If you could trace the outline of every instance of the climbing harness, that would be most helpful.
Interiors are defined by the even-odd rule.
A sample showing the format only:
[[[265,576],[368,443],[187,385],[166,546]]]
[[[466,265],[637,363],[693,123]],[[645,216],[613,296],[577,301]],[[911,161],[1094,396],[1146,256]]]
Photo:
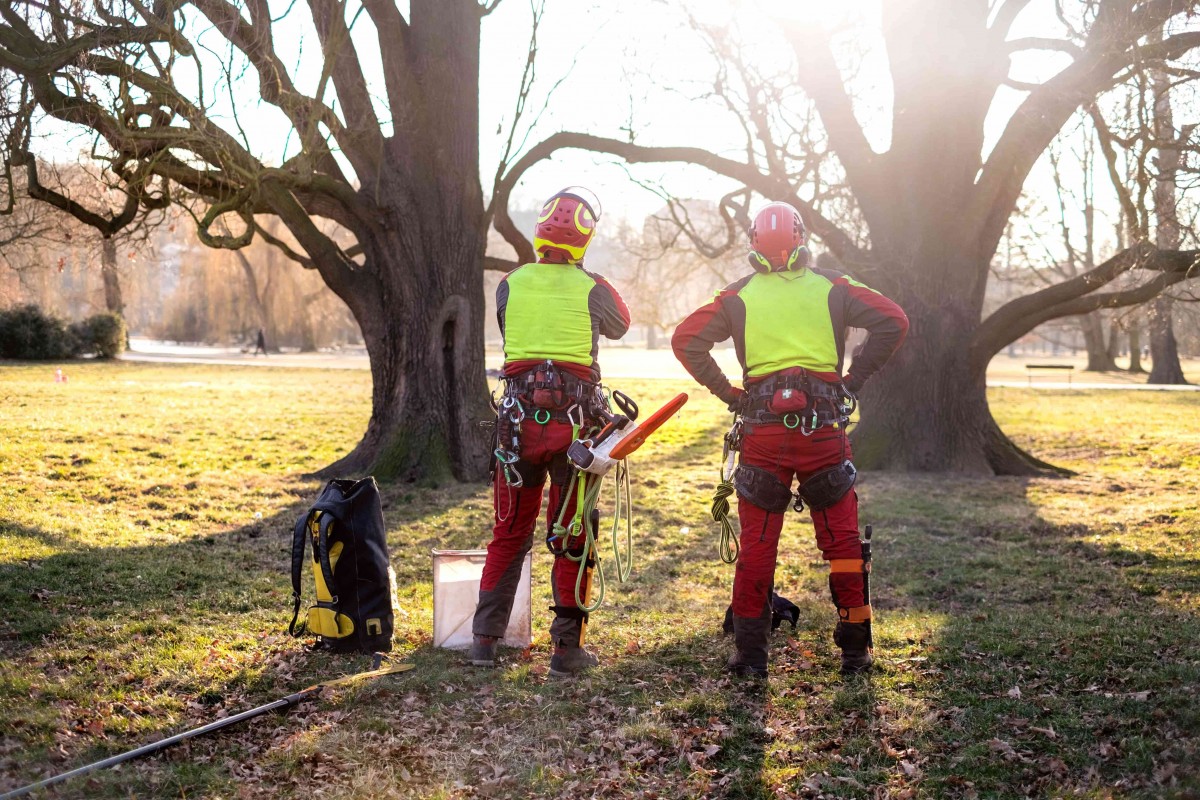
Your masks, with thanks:
[[[740,548],[737,534],[730,519],[730,496],[748,489],[761,500],[757,504],[770,511],[786,510],[786,503],[780,504],[780,492],[756,473],[736,464],[736,453],[740,453],[745,428],[767,424],[780,424],[807,437],[823,427],[846,430],[857,407],[857,399],[841,384],[831,384],[801,371],[797,373],[772,375],[747,388],[748,400],[743,411],[735,414],[733,424],[724,439],[718,483],[713,497],[711,515],[720,526],[719,555],[724,563],[732,564],[737,560]],[[823,499],[832,490],[845,489],[837,500],[853,486],[854,467],[847,462],[834,468],[838,475],[819,473],[817,483],[837,483],[836,487],[821,486]],[[803,511],[805,490],[803,486],[795,497],[794,510]],[[785,488],[790,501],[791,491]],[[751,503],[756,499],[746,495]]]
[[[640,424],[634,425],[639,411],[635,401],[615,390],[610,397],[624,413],[614,413],[606,407],[599,415],[604,425],[590,429],[582,438],[580,425],[573,425],[573,441],[567,452],[571,473],[547,537],[549,551],[583,565],[577,574],[574,598],[579,609],[586,614],[599,608],[605,596],[606,578],[600,563],[597,541],[599,518],[597,507],[606,475],[614,471],[614,505],[611,538],[619,583],[627,580],[632,571],[633,555],[631,474],[627,460],[663,423],[677,412],[687,400],[687,394],[679,395]],[[589,599],[590,585],[585,584],[594,567],[596,572],[595,599]],[[573,495],[576,509],[569,522],[564,519]],[[624,537],[620,534],[624,521]]]
[[[613,516],[611,538],[618,581],[625,582],[631,573],[633,560],[633,535],[631,473],[626,458],[687,401],[687,394],[681,394],[638,426],[635,422],[640,414],[638,404],[622,392],[582,379],[547,360],[517,375],[503,377],[504,387],[500,400],[493,400],[497,416],[493,469],[500,471],[507,492],[524,486],[520,467],[522,426],[530,424],[546,425],[553,421],[571,424],[572,442],[566,454],[568,473],[546,536],[547,547],[553,554],[581,564],[576,580],[575,599],[579,612],[585,615],[599,608],[604,599],[606,578],[602,568],[596,569],[595,598],[590,600],[590,574],[599,566],[598,539],[599,516],[597,508],[606,475],[614,473]],[[568,520],[566,512],[574,498],[576,507]]]
[[[802,435],[809,436],[820,428],[829,427],[836,429],[847,427],[850,418],[857,408],[857,399],[841,384],[831,384],[802,371],[798,374],[794,373],[770,376],[747,388],[749,397],[744,416],[745,423],[751,425],[781,423],[790,430],[798,430]]]

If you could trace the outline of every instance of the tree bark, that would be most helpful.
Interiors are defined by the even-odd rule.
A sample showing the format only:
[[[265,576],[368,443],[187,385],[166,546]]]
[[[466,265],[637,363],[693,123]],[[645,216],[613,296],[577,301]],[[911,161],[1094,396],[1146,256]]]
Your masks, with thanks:
[[[1084,339],[1087,355],[1087,364],[1084,371],[1104,372],[1117,370],[1115,362],[1106,345],[1103,321],[1098,311],[1078,317]]]
[[[1167,297],[1157,297],[1151,306],[1149,324],[1152,366],[1147,382],[1151,384],[1172,385],[1187,384],[1179,358],[1177,343],[1173,327],[1173,301]],[[1181,238],[1176,195],[1176,177],[1181,164],[1181,155],[1178,147],[1158,147],[1157,161],[1159,170],[1154,187],[1156,226],[1155,235],[1158,247],[1178,247]],[[1154,125],[1158,141],[1175,141],[1178,135],[1175,129],[1170,93],[1170,78],[1159,70],[1152,74],[1151,84],[1156,95],[1154,110]]]
[[[1121,327],[1117,320],[1113,319],[1109,325],[1108,343],[1106,349],[1107,357],[1114,365],[1115,370],[1115,359],[1120,353],[1120,341]]]
[[[108,312],[124,317],[124,306],[119,274],[117,267],[116,242],[110,237],[103,237],[102,242],[101,273],[103,284],[106,308]]]
[[[365,270],[361,280],[376,281],[373,290],[361,289],[344,297],[361,327],[373,376],[372,413],[362,440],[350,454],[322,471],[326,476],[372,472],[380,480],[399,480],[436,485],[452,479],[475,479],[485,474],[488,462],[487,440],[477,423],[489,418],[483,355],[485,306],[482,288],[482,269],[474,230],[462,230],[458,249],[440,249],[431,241],[427,251],[439,253],[440,258],[421,261],[405,259],[415,243],[396,232],[365,244],[369,267],[376,263],[392,266]],[[431,231],[443,245],[454,233]],[[421,280],[403,277],[403,271],[421,271]],[[416,242],[418,251],[426,251],[425,243]]]
[[[1173,327],[1173,299],[1168,297],[1158,297],[1151,306],[1149,317],[1149,333],[1151,357],[1151,369],[1147,382],[1151,384],[1166,385],[1185,385],[1189,383],[1184,376],[1179,358],[1178,346]]]
[[[1140,328],[1135,322],[1131,322],[1128,329],[1128,335],[1130,358],[1130,362],[1127,372],[1135,374],[1144,374],[1145,370],[1141,363],[1141,351]]]
[[[364,437],[350,454],[323,471],[327,474],[370,471],[379,478],[437,484],[450,479],[469,480],[486,476],[490,441],[477,424],[492,417],[485,379],[483,270],[486,233],[479,169],[478,89],[480,20],[475,3],[413,0],[412,32],[410,57],[414,76],[420,84],[424,123],[388,140],[383,169],[359,190],[381,209],[381,217],[354,230],[365,260],[361,269],[335,274],[322,269],[323,277],[347,304],[361,327],[373,375],[372,412]]]

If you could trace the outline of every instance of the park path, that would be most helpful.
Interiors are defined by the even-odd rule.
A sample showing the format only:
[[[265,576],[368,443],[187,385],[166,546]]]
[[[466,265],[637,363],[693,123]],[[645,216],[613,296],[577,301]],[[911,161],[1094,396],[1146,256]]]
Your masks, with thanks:
[[[367,370],[369,365],[365,349],[352,347],[337,351],[310,353],[288,352],[257,356],[237,347],[186,345],[131,338],[131,349],[121,356],[124,361],[244,366],[343,369]],[[1159,386],[1137,382],[1118,373],[1107,379],[1094,380],[1095,373],[1088,373],[1088,380],[1065,381],[1034,376],[1032,380],[1022,375],[1023,364],[1030,361],[1045,362],[1045,355],[1020,358],[998,355],[989,371],[988,386],[993,387],[1047,389],[1112,389],[1154,391],[1200,391],[1200,386]],[[604,347],[600,361],[606,379],[646,379],[659,378],[689,380],[689,376],[669,349],[650,350],[612,345]],[[737,375],[740,371],[732,348],[714,350],[714,357],[728,375]],[[498,369],[502,361],[501,352],[488,348],[485,362],[488,369]],[[1192,360],[1184,365],[1191,378],[1195,381],[1200,370],[1200,361]],[[1072,358],[1054,358],[1057,362],[1072,363]]]

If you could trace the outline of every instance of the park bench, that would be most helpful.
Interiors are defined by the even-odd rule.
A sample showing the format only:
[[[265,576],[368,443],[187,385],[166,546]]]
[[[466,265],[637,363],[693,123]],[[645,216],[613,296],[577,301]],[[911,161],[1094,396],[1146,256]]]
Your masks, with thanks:
[[[1075,369],[1074,365],[1062,364],[1040,364],[1034,363],[1025,365],[1028,374],[1030,386],[1032,383],[1032,378],[1035,371],[1043,370],[1050,371],[1067,371],[1068,382],[1069,386],[1071,382],[1072,371]]]

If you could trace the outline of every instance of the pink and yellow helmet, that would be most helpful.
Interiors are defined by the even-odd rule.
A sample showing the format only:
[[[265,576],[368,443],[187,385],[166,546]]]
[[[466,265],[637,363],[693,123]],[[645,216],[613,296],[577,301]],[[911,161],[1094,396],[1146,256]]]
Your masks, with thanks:
[[[547,200],[540,212],[534,235],[533,246],[541,261],[556,263],[580,264],[592,239],[601,211],[598,199],[591,191],[583,187],[571,186],[560,191]]]

